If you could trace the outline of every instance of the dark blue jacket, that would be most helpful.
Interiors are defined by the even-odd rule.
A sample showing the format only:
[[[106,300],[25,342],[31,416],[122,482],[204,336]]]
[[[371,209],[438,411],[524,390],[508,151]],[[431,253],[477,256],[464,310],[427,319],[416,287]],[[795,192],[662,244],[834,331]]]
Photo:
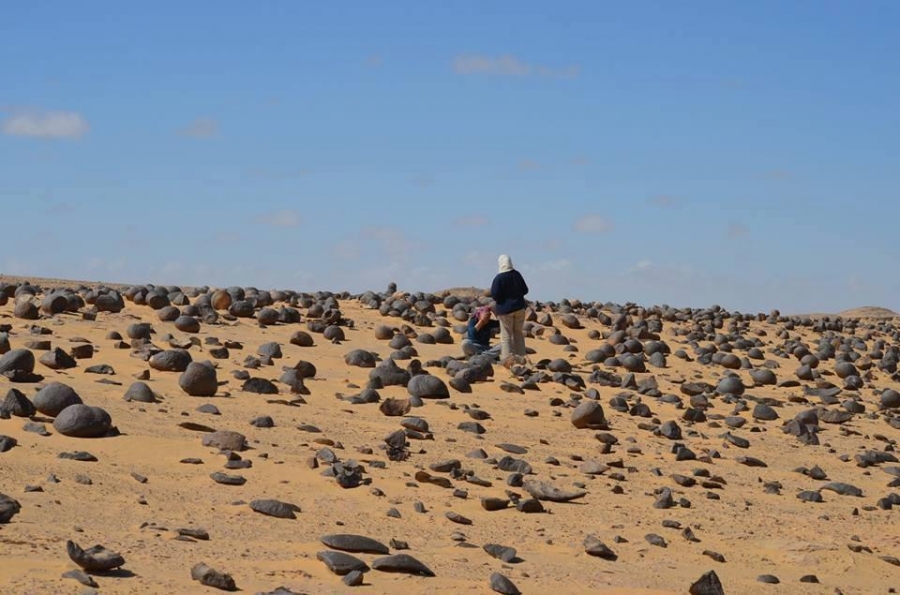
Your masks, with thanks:
[[[527,284],[521,274],[516,270],[511,270],[497,274],[494,279],[492,284],[491,291],[492,298],[496,303],[495,310],[497,314],[502,315],[509,314],[525,308],[526,304],[524,297],[529,291]]]
[[[491,320],[479,330],[475,328],[478,320],[475,316],[469,318],[467,336],[468,340],[486,348],[490,346],[491,332],[492,329],[499,329],[500,325],[499,321],[495,320]]]

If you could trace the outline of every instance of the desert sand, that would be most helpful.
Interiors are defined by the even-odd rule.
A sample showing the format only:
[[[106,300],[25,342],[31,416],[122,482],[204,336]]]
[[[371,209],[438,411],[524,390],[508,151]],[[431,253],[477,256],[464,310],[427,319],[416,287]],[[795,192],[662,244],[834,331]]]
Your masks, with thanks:
[[[0,377],[0,399],[14,388],[31,398],[51,381],[70,385],[85,403],[108,411],[118,434],[97,438],[66,437],[55,429],[52,417],[37,413],[32,420],[46,425],[48,437],[24,430],[25,418],[0,419],[0,436],[15,438],[16,446],[0,454],[0,492],[21,504],[20,512],[0,528],[0,594],[85,593],[91,589],[62,574],[78,568],[66,553],[68,539],[86,548],[100,543],[125,559],[119,571],[92,575],[101,594],[215,593],[191,578],[192,567],[201,562],[231,576],[242,593],[348,593],[491,593],[490,576],[501,572],[523,593],[686,593],[705,572],[715,571],[726,593],[885,593],[900,586],[900,513],[890,509],[900,467],[892,460],[900,418],[881,402],[885,389],[900,390],[900,376],[881,364],[899,343],[898,327],[888,319],[842,319],[841,330],[823,331],[810,321],[772,315],[737,318],[724,312],[694,311],[680,320],[665,320],[657,337],[647,328],[638,345],[663,342],[668,353],[661,368],[635,353],[645,371],[634,373],[585,359],[594,349],[629,338],[611,328],[622,315],[625,330],[660,318],[654,310],[590,304],[536,304],[529,325],[530,364],[509,370],[495,364],[492,377],[471,383],[471,393],[454,389],[440,358],[461,356],[457,321],[439,297],[424,315],[434,327],[379,312],[359,296],[340,295],[339,314],[325,313],[345,337],[332,342],[311,322],[322,320],[293,298],[301,322],[260,325],[254,317],[201,321],[199,333],[180,332],[150,307],[126,300],[120,312],[92,312],[92,304],[30,320],[14,317],[15,298],[0,307],[0,325],[9,325],[9,347],[45,355],[40,339],[68,353],[74,345],[92,344],[94,353],[71,369],[53,370],[38,362],[30,379]],[[375,334],[381,324],[409,337],[417,356],[395,362],[405,370],[415,360],[447,386],[449,398],[426,398],[404,416],[386,416],[377,403],[354,404],[346,400],[366,388],[372,368],[347,365],[345,355],[360,348],[387,360],[395,349]],[[348,587],[316,557],[329,549],[319,538],[337,533],[368,536],[427,565],[434,578],[369,570],[360,587]],[[139,321],[152,325],[151,345],[163,350],[185,346],[195,362],[214,361],[220,386],[213,397],[191,397],[179,387],[180,373],[152,370],[126,332]],[[524,477],[586,494],[568,504],[543,501],[544,513],[483,509],[482,498],[532,498],[497,462],[507,456],[527,462],[533,471]],[[795,373],[802,364],[786,345],[804,344],[815,355],[824,335],[857,351],[855,375],[836,375],[836,358],[822,358],[803,381]],[[186,422],[245,435],[248,448],[236,454],[253,467],[226,470],[227,455],[201,442],[210,433],[182,427]],[[428,431],[409,436],[406,460],[389,460],[384,441],[411,416],[427,420]],[[325,474],[331,460],[323,448],[364,467],[365,484],[345,489]],[[571,419],[576,405],[596,399],[609,426],[577,429]],[[819,407],[819,422],[808,430],[819,444],[808,444],[782,428],[799,414]],[[295,394],[278,379],[300,361],[313,363],[316,376],[304,380],[307,394]],[[293,520],[254,513],[250,501],[272,498],[299,507]],[[158,403],[126,402],[122,395],[146,372]],[[280,344],[282,357],[248,370],[245,360],[270,341]],[[235,371],[274,381],[278,395],[247,392]],[[695,349],[718,343],[718,357],[730,350],[744,365],[731,370]],[[472,408],[486,412],[481,435],[459,429]],[[616,560],[587,555],[584,541],[591,535],[610,548]],[[483,551],[487,543],[516,548],[516,558],[507,564]],[[430,466],[453,459],[479,479],[432,470]],[[31,280],[43,289],[33,300],[37,306],[52,287],[79,288],[76,282]],[[209,338],[237,342],[223,359],[212,359]],[[742,396],[715,390],[732,372],[742,380]],[[421,342],[441,324],[449,326],[452,344]],[[409,398],[407,386],[376,388],[381,400]],[[221,485],[210,478],[216,471],[244,477],[244,486]],[[773,371],[778,384],[756,384],[750,369]],[[615,396],[628,407],[647,405],[646,418],[613,408]],[[863,466],[856,457],[867,451],[882,453],[884,462]],[[97,462],[60,459],[59,454],[88,451]],[[178,537],[184,528],[206,530],[209,540]],[[862,495],[839,495],[831,482],[850,484]],[[654,507],[663,489],[671,490],[672,508]],[[291,344],[296,331],[308,332],[314,346]],[[423,471],[446,480],[447,488],[423,481]],[[709,383],[692,399],[684,389],[691,383]],[[272,416],[274,428],[250,425],[259,416]],[[800,492],[820,493],[822,502],[801,501]],[[86,368],[104,364],[114,373],[88,373]],[[697,457],[677,461],[679,444]],[[381,555],[352,554],[370,566]],[[446,513],[461,515],[472,524],[453,523]],[[747,357],[754,341],[763,359]],[[214,405],[220,414],[198,412],[203,405]],[[405,298],[378,293],[378,302]],[[478,291],[463,297],[469,309]],[[578,328],[559,311],[570,310]],[[480,448],[488,458],[469,458]],[[759,581],[766,574],[781,584]]]

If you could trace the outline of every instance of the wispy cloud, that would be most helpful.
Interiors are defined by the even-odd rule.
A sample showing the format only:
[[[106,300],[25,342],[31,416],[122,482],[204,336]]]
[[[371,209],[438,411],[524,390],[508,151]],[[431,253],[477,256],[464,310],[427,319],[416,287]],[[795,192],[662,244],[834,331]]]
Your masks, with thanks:
[[[570,164],[577,166],[586,166],[590,164],[590,160],[585,156],[580,155],[573,158]]]
[[[380,67],[383,63],[383,57],[379,54],[373,54],[368,56],[365,60],[365,65],[370,68],[376,68]]]
[[[648,203],[652,206],[663,208],[674,206],[677,202],[675,198],[669,195],[659,195],[649,198]]]
[[[646,271],[652,269],[654,265],[652,261],[648,259],[644,259],[639,261],[633,266],[629,269],[629,273],[637,273],[642,271]]]
[[[285,228],[296,227],[300,225],[302,221],[300,215],[297,211],[289,209],[281,210],[257,215],[254,220],[259,224],[267,225],[272,227],[281,228]]]
[[[465,216],[458,218],[453,221],[453,225],[457,227],[471,228],[476,227],[483,227],[488,225],[489,221],[486,217],[479,215],[471,215],[469,216]]]
[[[194,120],[186,126],[177,130],[178,135],[194,138],[210,138],[217,135],[219,131],[219,124],[217,120],[211,118],[199,117]]]
[[[534,75],[545,77],[564,78],[576,78],[580,73],[580,66],[572,65],[556,68],[544,65],[530,64],[510,54],[506,54],[495,57],[473,54],[466,54],[455,57],[453,64],[453,69],[457,74],[466,75],[486,75],[524,77]]]
[[[727,237],[730,239],[735,239],[747,235],[749,231],[747,227],[741,223],[733,222],[728,225],[726,232]]]
[[[612,220],[596,214],[587,214],[577,219],[573,225],[573,229],[579,233],[590,234],[601,234],[611,232],[614,228],[614,224]]]
[[[12,114],[4,120],[2,126],[3,133],[7,135],[48,139],[79,139],[88,132],[90,127],[84,116],[79,113],[71,111],[46,111],[35,108],[18,108],[10,110]]]

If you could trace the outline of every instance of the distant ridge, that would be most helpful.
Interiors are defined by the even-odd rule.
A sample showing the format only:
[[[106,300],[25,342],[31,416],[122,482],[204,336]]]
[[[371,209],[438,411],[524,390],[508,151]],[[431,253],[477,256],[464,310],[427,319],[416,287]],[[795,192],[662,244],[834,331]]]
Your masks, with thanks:
[[[900,316],[895,312],[887,308],[872,306],[865,306],[863,307],[855,308],[846,310],[840,313],[840,317],[851,318],[892,318]]]

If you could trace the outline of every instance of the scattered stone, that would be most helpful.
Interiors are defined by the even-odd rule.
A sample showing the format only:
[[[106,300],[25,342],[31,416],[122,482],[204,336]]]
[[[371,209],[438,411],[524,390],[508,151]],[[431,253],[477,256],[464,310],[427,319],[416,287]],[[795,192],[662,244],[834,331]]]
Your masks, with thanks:
[[[490,576],[490,587],[493,591],[502,595],[521,595],[521,592],[510,579],[503,575],[495,572]]]
[[[237,587],[235,581],[230,575],[211,568],[204,563],[200,563],[191,568],[191,578],[203,585],[225,591],[237,591]]]
[[[328,547],[337,550],[353,553],[362,553],[382,555],[387,555],[391,552],[388,547],[382,543],[368,537],[358,535],[346,534],[337,534],[333,535],[326,535],[320,538],[321,542]]]
[[[432,577],[437,576],[428,567],[414,557],[404,554],[399,554],[391,556],[375,559],[372,564],[372,568],[381,572],[402,573],[425,577]]]
[[[302,512],[299,506],[272,499],[264,499],[262,500],[254,500],[250,502],[250,508],[256,512],[268,516],[284,519],[296,519],[295,512]]]
[[[316,558],[325,564],[328,569],[333,573],[339,576],[345,576],[353,572],[357,572],[364,573],[370,570],[369,566],[361,560],[348,554],[342,552],[328,551],[317,552]]]
[[[100,545],[96,545],[88,550],[84,550],[77,544],[69,539],[66,545],[67,551],[69,558],[84,570],[88,572],[108,572],[121,567],[125,564],[125,560],[121,555],[106,548]]]

